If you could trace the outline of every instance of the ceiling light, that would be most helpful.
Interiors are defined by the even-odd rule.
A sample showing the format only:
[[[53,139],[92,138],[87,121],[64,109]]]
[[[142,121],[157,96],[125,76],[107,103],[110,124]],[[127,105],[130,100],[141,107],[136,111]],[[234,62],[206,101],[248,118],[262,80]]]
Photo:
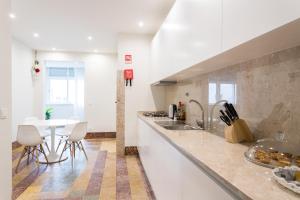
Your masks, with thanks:
[[[138,25],[141,29],[144,25],[144,22],[142,21],[141,20],[138,24]]]
[[[12,19],[16,18],[15,14],[11,13],[10,12],[9,17]]]
[[[57,48],[52,48],[52,51],[55,51],[56,49]]]
[[[39,34],[37,33],[33,33],[33,36],[36,38],[40,37],[39,36]]]
[[[92,36],[88,36],[88,38],[87,39],[91,41],[93,38]]]

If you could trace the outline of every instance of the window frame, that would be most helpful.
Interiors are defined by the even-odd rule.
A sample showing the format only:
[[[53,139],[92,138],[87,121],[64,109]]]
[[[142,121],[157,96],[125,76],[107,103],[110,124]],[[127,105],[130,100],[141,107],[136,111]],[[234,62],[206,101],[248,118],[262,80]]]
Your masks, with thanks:
[[[46,104],[49,105],[73,105],[70,100],[69,97],[69,81],[71,80],[75,80],[75,77],[70,77],[70,70],[67,71],[67,75],[65,77],[61,76],[49,76],[49,70],[52,68],[59,68],[57,67],[47,67],[46,76],[46,85],[47,83],[46,90],[47,88],[46,95]],[[51,100],[50,97],[51,96],[50,92],[50,81],[52,80],[66,80],[67,82],[67,100],[66,102],[56,103],[49,101]],[[68,69],[73,68],[71,67],[62,67]],[[73,70],[75,70],[74,67]]]
[[[215,81],[209,81],[208,86],[208,93],[209,91],[209,84],[216,84],[216,98],[215,96],[216,102],[213,103],[209,102],[209,93],[208,96],[208,103],[209,105],[213,105],[217,102],[221,100],[224,100],[222,99],[221,98],[221,84],[232,84],[234,87],[233,94],[234,92],[234,102],[229,102],[232,103],[234,105],[236,105],[237,99],[237,84],[233,81],[222,81],[219,80]]]

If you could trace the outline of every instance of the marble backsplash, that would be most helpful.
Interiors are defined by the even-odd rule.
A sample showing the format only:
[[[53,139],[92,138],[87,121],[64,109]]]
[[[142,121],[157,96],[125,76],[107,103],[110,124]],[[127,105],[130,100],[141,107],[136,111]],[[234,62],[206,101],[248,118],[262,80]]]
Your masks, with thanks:
[[[205,119],[206,127],[216,134],[223,135],[224,123],[219,120],[219,109],[217,105],[212,114],[212,124],[209,123],[212,105],[218,100],[225,99],[235,104],[235,106],[241,118],[245,119],[257,139],[269,137],[274,137],[276,133],[281,132],[285,133],[286,139],[300,142],[300,46],[298,46],[245,62],[230,66],[223,69],[183,81],[173,86],[166,87],[166,105],[181,101],[186,104],[187,120],[188,123],[195,124],[195,119],[201,119],[201,113],[200,108],[195,104],[187,102],[191,99],[196,99],[202,104],[205,110]]]

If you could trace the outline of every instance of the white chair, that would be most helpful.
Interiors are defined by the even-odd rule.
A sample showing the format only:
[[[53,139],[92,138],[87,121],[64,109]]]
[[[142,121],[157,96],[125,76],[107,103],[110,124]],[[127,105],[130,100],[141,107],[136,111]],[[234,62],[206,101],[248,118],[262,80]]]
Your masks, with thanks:
[[[77,145],[78,149],[83,151],[86,158],[87,160],[88,158],[86,152],[82,143],[82,141],[84,138],[87,132],[87,122],[80,122],[75,124],[66,140],[65,139],[65,144],[59,159],[60,161],[62,157],[64,152],[69,148],[72,161],[72,167],[75,156],[76,147]]]
[[[61,137],[60,138],[58,145],[56,149],[56,153],[58,151],[61,144],[62,144],[63,140],[67,139],[67,138],[71,133],[72,129],[74,128],[75,124],[71,124],[67,125],[61,129],[60,127],[60,129],[56,129],[56,135]],[[79,120],[81,119],[77,116],[72,116],[68,119],[73,120],[81,121]]]
[[[60,139],[58,145],[56,149],[56,153],[58,151],[60,146],[63,142],[65,140],[69,137],[75,125],[76,124],[68,124],[70,125],[66,125],[62,130],[58,130],[56,131],[56,135],[60,136]]]
[[[55,151],[57,152],[60,146],[63,141],[63,140],[67,139],[67,138],[71,133],[72,129],[73,129],[75,124],[70,124],[68,125],[67,125],[62,128],[56,129],[55,134],[61,137],[60,138],[60,139]],[[73,120],[80,121],[80,117],[76,116],[72,116],[68,118],[71,120]]]
[[[43,148],[43,143],[44,143],[43,139],[40,134],[38,129],[35,126],[31,125],[19,125],[18,127],[17,138],[17,142],[25,146],[18,162],[15,172],[17,173],[18,168],[22,159],[27,155],[27,164],[29,164],[29,158],[32,153],[32,157],[36,157],[37,161],[38,164],[39,162],[39,152],[43,154],[44,157],[48,164],[48,160],[47,157]],[[36,151],[36,156],[34,154]]]
[[[50,149],[47,142],[46,141],[46,137],[50,136],[51,134],[49,130],[47,129],[38,127],[38,131],[39,129],[40,134],[45,142],[46,147],[49,152],[50,152]],[[39,120],[37,117],[33,116],[31,117],[26,117],[24,120],[25,125],[27,123],[33,122]]]

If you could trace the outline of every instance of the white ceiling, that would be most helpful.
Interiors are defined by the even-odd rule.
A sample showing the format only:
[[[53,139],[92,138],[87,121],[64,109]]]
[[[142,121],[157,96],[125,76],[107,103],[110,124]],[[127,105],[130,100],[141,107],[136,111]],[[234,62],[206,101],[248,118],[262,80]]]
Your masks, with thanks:
[[[112,53],[116,52],[117,44],[117,37],[118,33],[139,33],[154,34],[158,29],[168,13],[175,0],[12,0],[12,12],[17,17],[12,20],[12,31],[15,38],[23,42],[34,49],[43,50],[50,50],[54,48],[65,51],[76,51],[91,52],[96,49],[100,52],[108,53]],[[144,21],[144,26],[142,29],[138,25],[139,21]],[[38,33],[40,38],[34,38],[32,33]],[[94,39],[90,41],[86,38],[91,35]]]

